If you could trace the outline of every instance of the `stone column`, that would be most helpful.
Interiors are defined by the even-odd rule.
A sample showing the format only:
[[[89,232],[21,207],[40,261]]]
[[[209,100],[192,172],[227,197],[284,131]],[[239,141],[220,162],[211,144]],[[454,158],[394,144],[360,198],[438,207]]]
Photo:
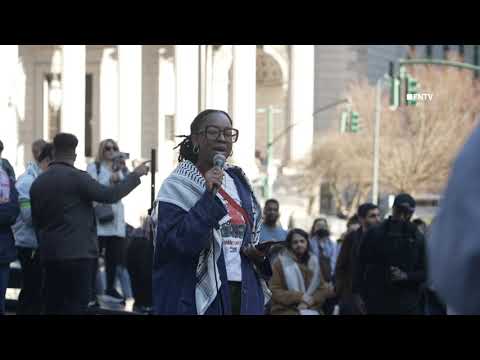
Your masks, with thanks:
[[[175,74],[176,94],[175,135],[186,135],[190,134],[190,124],[199,112],[198,92],[199,88],[198,80],[199,76],[199,45],[175,45]]]
[[[85,169],[85,98],[86,45],[62,45],[62,52],[63,63],[62,70],[62,96],[61,119],[61,132],[74,134],[78,139],[76,168]]]
[[[8,160],[16,168],[18,167],[17,150],[19,140],[18,135],[18,128],[16,112],[14,100],[15,98],[15,89],[18,61],[18,45],[0,45],[0,139],[4,145],[4,150],[1,156]]]
[[[118,78],[119,84],[119,146],[121,151],[130,153],[130,160],[128,163],[133,170],[133,161],[141,158],[142,140],[142,45],[118,45],[118,64],[119,74]],[[144,215],[149,207],[150,185],[150,176],[141,178],[141,184],[135,190],[122,200],[125,208],[125,221],[135,227],[140,226],[140,216]]]
[[[256,116],[256,45],[233,45],[232,100],[232,112],[233,126],[239,130],[239,141],[234,145],[233,152],[234,152],[233,159],[245,172],[252,181],[257,175],[258,170],[255,163],[255,138]]]
[[[119,145],[122,150],[129,153],[132,160],[137,159],[141,157],[142,125],[142,45],[118,45],[119,87]]]
[[[99,134],[100,141],[110,138],[118,140],[120,136],[119,125],[119,97],[118,74],[118,54],[116,48],[105,48],[103,51],[100,68],[100,136]]]
[[[291,161],[297,161],[311,154],[313,143],[313,138],[314,126],[313,122],[314,100],[314,45],[291,45],[290,72],[290,83],[289,110],[290,124],[296,124],[291,129],[290,133],[289,150],[289,157]]]
[[[159,77],[158,112],[159,116],[158,131],[158,171],[159,175],[157,183],[157,193],[161,185],[161,182],[167,177],[174,168],[178,155],[173,149],[177,143],[184,140],[180,138],[176,139],[171,139],[171,120],[174,117],[176,105],[176,83],[174,58],[172,58],[173,54],[168,51],[169,49],[161,48],[159,55]],[[170,133],[167,134],[167,121],[169,122],[168,130]]]

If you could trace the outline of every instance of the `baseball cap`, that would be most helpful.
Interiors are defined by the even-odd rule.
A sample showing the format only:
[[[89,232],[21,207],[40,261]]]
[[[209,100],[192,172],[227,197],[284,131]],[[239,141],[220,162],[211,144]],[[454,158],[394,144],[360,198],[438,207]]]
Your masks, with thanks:
[[[415,199],[410,195],[406,193],[401,193],[395,197],[393,205],[395,207],[401,207],[410,211],[413,212],[415,211],[416,203]]]

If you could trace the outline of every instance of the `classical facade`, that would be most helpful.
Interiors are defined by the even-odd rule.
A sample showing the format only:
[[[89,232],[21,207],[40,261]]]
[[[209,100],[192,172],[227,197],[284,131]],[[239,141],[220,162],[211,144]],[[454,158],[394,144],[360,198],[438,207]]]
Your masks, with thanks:
[[[336,108],[319,113],[315,111],[342,98],[350,81],[365,76],[372,84],[388,70],[388,62],[408,56],[408,45],[34,45],[0,45],[0,137],[5,146],[4,157],[9,159],[20,174],[31,157],[30,146],[33,141],[40,138],[51,140],[58,131],[73,132],[79,139],[77,168],[84,168],[94,158],[101,139],[112,138],[118,140],[121,150],[130,153],[132,159],[148,159],[153,148],[158,150],[157,188],[177,163],[178,153],[172,149],[180,141],[175,136],[189,133],[189,125],[198,112],[207,108],[221,109],[231,113],[235,127],[240,130],[240,138],[234,148],[233,161],[244,168],[252,180],[260,179],[265,170],[254,154],[264,159],[267,153],[268,127],[265,109],[273,106],[273,164],[278,176],[273,195],[281,199],[284,217],[305,207],[305,200],[292,193],[288,177],[295,169],[294,163],[310,155],[316,140],[338,122]],[[139,217],[150,205],[150,182],[148,178],[126,199],[127,219],[132,225],[138,225]],[[446,51],[457,50],[453,45],[415,45],[415,57],[443,57]],[[463,46],[465,62],[478,63],[478,48]]]
[[[252,180],[260,177],[254,153],[266,154],[267,127],[265,113],[256,110],[270,106],[275,108],[274,133],[279,134],[291,124],[295,124],[274,146],[274,157],[277,163],[286,163],[308,156],[313,142],[314,62],[314,45],[308,45],[102,45],[0,45],[0,138],[6,147],[2,157],[8,158],[20,174],[32,157],[30,147],[32,142],[40,138],[51,141],[59,131],[74,133],[79,139],[77,167],[83,169],[95,157],[100,140],[108,138],[117,139],[122,151],[129,152],[133,160],[150,158],[150,149],[155,148],[158,152],[157,185],[174,169],[178,154],[172,150],[179,140],[174,135],[188,134],[191,121],[204,108],[213,108],[228,111],[241,135],[234,148],[233,161],[243,167]],[[150,182],[148,179],[125,200],[128,222],[135,226],[149,206]]]

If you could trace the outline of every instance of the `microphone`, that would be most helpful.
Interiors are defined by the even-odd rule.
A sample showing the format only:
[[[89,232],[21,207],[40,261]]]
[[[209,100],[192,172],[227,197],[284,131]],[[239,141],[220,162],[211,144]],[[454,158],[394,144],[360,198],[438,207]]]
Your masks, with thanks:
[[[213,156],[213,161],[214,167],[217,167],[223,170],[225,163],[226,159],[224,155],[218,153]],[[213,195],[217,195],[216,194],[219,189],[218,185],[214,185],[212,191]]]

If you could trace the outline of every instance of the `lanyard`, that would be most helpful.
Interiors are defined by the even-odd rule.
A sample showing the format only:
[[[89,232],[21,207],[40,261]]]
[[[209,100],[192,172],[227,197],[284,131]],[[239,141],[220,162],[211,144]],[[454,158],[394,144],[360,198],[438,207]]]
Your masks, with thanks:
[[[231,206],[237,210],[241,214],[244,219],[246,223],[250,224],[250,226],[252,226],[252,222],[246,211],[226,192],[221,187],[218,191],[222,197],[223,197],[228,201]]]

